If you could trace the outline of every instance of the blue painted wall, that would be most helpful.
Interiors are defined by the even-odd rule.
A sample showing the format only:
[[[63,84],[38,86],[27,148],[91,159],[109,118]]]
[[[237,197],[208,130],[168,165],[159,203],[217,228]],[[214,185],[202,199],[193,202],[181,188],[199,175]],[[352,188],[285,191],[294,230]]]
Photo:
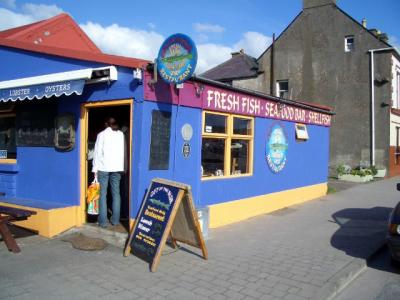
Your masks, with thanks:
[[[141,115],[134,116],[141,119],[141,131],[137,133],[136,139],[141,140],[139,169],[140,179],[132,186],[137,193],[136,197],[139,205],[152,178],[161,177],[191,184],[196,207],[199,207],[271,193],[305,186],[327,182],[329,149],[329,128],[312,125],[308,125],[309,140],[304,142],[296,141],[295,136],[295,123],[279,121],[285,131],[289,145],[286,166],[282,171],[276,174],[270,170],[265,159],[265,147],[268,135],[272,126],[278,121],[264,118],[255,118],[254,153],[254,171],[252,176],[237,177],[230,179],[218,179],[201,181],[201,133],[202,113],[200,109],[169,105],[146,101],[140,104]],[[163,171],[149,171],[150,134],[151,114],[153,108],[172,112],[170,152],[170,169]],[[182,154],[182,147],[184,143],[181,133],[181,127],[188,122],[193,128],[193,136],[190,142],[191,152],[189,158],[184,158]],[[136,216],[139,206],[132,207],[132,217]]]
[[[64,206],[79,205],[80,197],[80,123],[79,123],[81,104],[85,102],[124,99],[132,98],[139,99],[143,98],[142,86],[132,78],[132,69],[118,67],[118,80],[110,84],[102,83],[86,85],[82,96],[73,95],[50,99],[58,102],[58,111],[71,113],[75,116],[76,128],[76,141],[75,148],[69,152],[59,152],[50,147],[17,147],[17,164],[12,171],[8,165],[0,164],[0,192],[6,192],[5,198],[16,198],[37,200],[38,206],[45,208],[51,208],[53,203],[54,207],[63,204]],[[0,47],[0,61],[7,61],[12,62],[0,71],[0,80],[6,80],[88,68],[106,66],[104,64],[60,58],[59,57]]]
[[[133,168],[132,197],[131,216],[135,217],[139,209],[147,188],[153,178],[158,177],[174,180],[191,184],[195,200],[199,199],[199,177],[193,176],[200,173],[200,158],[198,149],[201,148],[199,132],[201,120],[201,111],[198,109],[174,106],[167,104],[145,101],[139,103],[135,103],[134,126],[134,134],[133,138],[134,148],[138,151],[134,154],[133,161]],[[171,132],[170,145],[169,170],[149,170],[149,158],[151,138],[151,123],[153,110],[161,110],[171,113]],[[181,127],[186,123],[191,124],[194,132],[193,137],[191,142],[192,152],[188,158],[184,158],[182,154],[182,147],[184,142],[181,133]]]

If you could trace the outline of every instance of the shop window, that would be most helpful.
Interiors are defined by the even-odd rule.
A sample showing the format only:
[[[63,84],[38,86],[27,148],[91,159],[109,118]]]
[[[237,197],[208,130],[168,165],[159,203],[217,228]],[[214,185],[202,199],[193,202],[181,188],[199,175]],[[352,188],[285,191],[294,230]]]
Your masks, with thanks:
[[[16,119],[15,114],[0,114],[0,163],[6,159],[16,159],[17,155],[16,146],[15,131],[15,123]]]
[[[204,132],[209,133],[226,133],[227,123],[227,116],[223,115],[211,114],[206,114],[205,117],[204,128]]]
[[[276,82],[277,86],[276,90],[277,92],[276,96],[282,98],[288,98],[289,94],[289,84],[288,80],[281,80]]]
[[[252,171],[252,158],[254,123],[254,118],[246,117],[218,113],[204,112],[204,117],[202,137],[201,170],[203,179],[212,178],[234,176],[251,175]]]
[[[307,126],[304,124],[295,124],[296,138],[296,139],[301,140],[308,140],[309,138],[308,132],[307,130]]]
[[[0,105],[0,162],[11,161],[11,162],[15,161],[17,155],[16,146],[16,129],[15,123],[16,125],[15,103],[11,102],[2,102]]]
[[[350,36],[346,36],[345,39],[345,52],[350,52],[354,51],[354,36],[352,35]]]

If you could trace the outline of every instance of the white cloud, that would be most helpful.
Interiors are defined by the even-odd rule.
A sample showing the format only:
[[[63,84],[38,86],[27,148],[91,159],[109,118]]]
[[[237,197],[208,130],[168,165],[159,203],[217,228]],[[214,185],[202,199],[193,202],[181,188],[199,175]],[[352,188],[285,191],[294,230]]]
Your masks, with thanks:
[[[217,33],[221,33],[225,31],[225,28],[221,26],[216,24],[204,23],[195,23],[193,25],[196,32],[200,32]]]
[[[152,60],[156,57],[158,50],[164,39],[162,35],[153,31],[140,30],[121,26],[115,24],[105,27],[97,23],[89,22],[82,24],[80,26],[93,41],[103,52],[107,53],[127,56]]]
[[[49,18],[59,14],[63,12],[63,10],[57,6],[55,5],[34,4],[30,3],[27,3],[22,6],[22,12],[26,15],[30,15],[33,19],[37,20],[41,20]]]
[[[260,33],[256,32],[246,32],[239,41],[232,46],[226,46],[218,44],[214,44],[210,43],[206,44],[200,44],[197,46],[198,50],[198,65],[196,69],[196,73],[200,74],[231,58],[231,53],[239,50],[244,49],[246,54],[256,57],[256,58],[268,47],[272,40],[271,38]]]
[[[150,22],[146,24],[148,25],[148,27],[153,30],[157,27],[156,26],[154,23]]]
[[[269,45],[271,44],[272,40],[272,38],[264,35],[264,34],[257,32],[250,31],[245,33],[244,32],[242,39],[233,46],[237,50],[244,49],[246,53],[252,56],[257,57],[265,50],[266,50]]]
[[[91,22],[84,24],[80,24],[81,27],[101,50],[106,53],[153,60],[156,58],[160,46],[165,38],[160,34],[154,31],[149,31],[123,27],[117,24],[113,24],[105,27],[100,24]],[[237,51],[243,48],[247,54],[257,57],[266,49],[271,39],[263,34],[255,32],[246,32],[239,41],[232,46],[212,43],[207,43],[202,41],[197,44],[198,54],[198,64],[196,68],[196,73],[200,74],[213,67],[229,59],[232,52]]]
[[[198,61],[196,69],[196,74],[200,74],[213,67],[225,61],[231,57],[231,52],[233,52],[233,48],[217,44],[207,43],[209,44],[201,44],[197,45],[198,53]]]
[[[62,9],[54,5],[37,5],[28,3],[22,6],[22,12],[18,13],[4,8],[0,8],[0,30],[3,30],[24,25],[52,17],[62,12]]]
[[[7,7],[12,8],[16,8],[16,0],[0,0],[0,4],[1,4]]]
[[[0,30],[3,30],[15,27],[20,26],[31,23],[35,21],[32,17],[27,15],[16,13],[7,9],[1,8],[0,9]]]
[[[106,26],[89,21],[84,24],[80,24],[81,27],[101,50],[106,53],[153,60],[156,56],[161,45],[165,37],[161,34],[155,31],[155,24],[148,23],[150,30],[143,30],[135,28],[124,27],[117,24]],[[271,42],[271,38],[264,35],[262,33],[249,31],[244,33],[238,42],[232,44],[226,45],[219,43],[209,43],[206,33],[217,34],[221,33],[225,30],[221,25],[196,23],[194,26],[198,33],[197,45],[198,51],[198,65],[195,73],[200,74],[213,67],[229,59],[232,52],[237,51],[243,48],[247,54],[257,57],[264,51]],[[49,18],[64,11],[56,5],[47,5],[26,3],[16,12],[4,8],[0,8],[0,30],[2,30],[27,24],[43,19]],[[3,3],[9,1],[10,5],[15,4],[13,0],[0,0]]]

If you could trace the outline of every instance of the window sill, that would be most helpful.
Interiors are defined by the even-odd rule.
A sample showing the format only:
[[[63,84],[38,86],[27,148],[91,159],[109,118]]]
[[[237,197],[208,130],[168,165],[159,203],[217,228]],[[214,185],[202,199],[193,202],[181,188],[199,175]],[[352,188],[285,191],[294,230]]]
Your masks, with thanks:
[[[249,174],[232,175],[224,176],[216,176],[202,177],[201,180],[202,181],[218,180],[225,179],[233,179],[237,178],[250,177],[254,175],[251,173],[247,173]]]
[[[0,159],[0,164],[16,164],[17,162],[17,160],[15,159]]]

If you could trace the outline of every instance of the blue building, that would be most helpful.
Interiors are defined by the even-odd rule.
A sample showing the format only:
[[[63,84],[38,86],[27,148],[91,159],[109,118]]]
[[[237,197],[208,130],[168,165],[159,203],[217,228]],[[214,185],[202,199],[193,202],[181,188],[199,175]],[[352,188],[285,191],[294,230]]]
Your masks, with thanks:
[[[195,76],[181,86],[170,85],[155,79],[148,61],[103,54],[99,52],[64,48],[5,38],[0,34],[0,60],[3,66],[0,79],[0,204],[34,210],[38,213],[19,225],[38,231],[43,236],[51,237],[70,228],[81,225],[88,221],[86,213],[86,188],[93,178],[91,172],[91,153],[97,133],[102,129],[104,117],[112,115],[118,120],[125,133],[128,146],[128,167],[122,183],[123,205],[122,214],[132,223],[139,209],[146,190],[152,178],[159,177],[191,184],[196,208],[209,211],[209,227],[217,227],[322,196],[327,190],[329,131],[332,113],[329,108],[279,98],[233,87]]]

